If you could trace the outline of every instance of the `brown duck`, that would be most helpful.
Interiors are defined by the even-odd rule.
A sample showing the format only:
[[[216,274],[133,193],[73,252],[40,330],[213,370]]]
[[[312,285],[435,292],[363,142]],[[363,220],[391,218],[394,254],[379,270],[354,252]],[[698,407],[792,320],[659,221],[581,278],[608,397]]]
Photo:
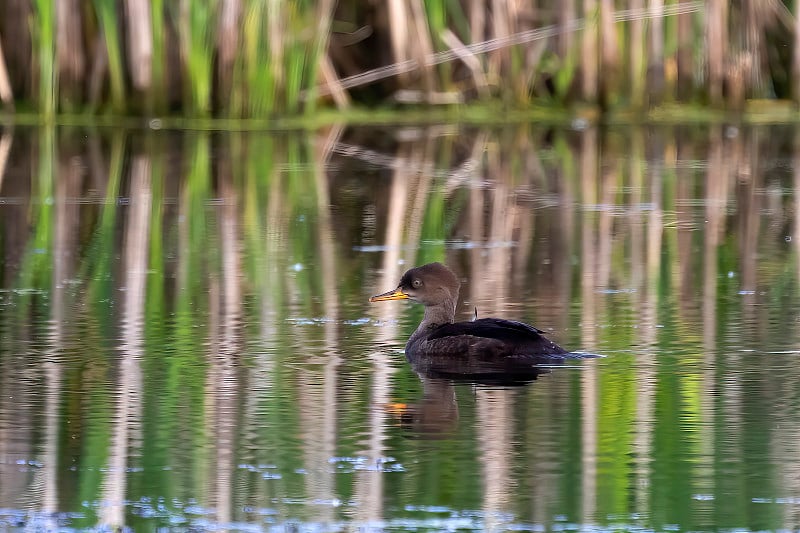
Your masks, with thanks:
[[[520,373],[535,375],[543,371],[534,365],[568,358],[571,354],[544,336],[541,330],[521,322],[496,318],[485,318],[462,322],[454,321],[460,286],[459,280],[449,268],[437,262],[410,269],[403,275],[397,288],[370,298],[370,302],[406,299],[421,303],[425,306],[424,318],[407,342],[405,349],[406,357],[416,370],[434,374],[473,375]]]

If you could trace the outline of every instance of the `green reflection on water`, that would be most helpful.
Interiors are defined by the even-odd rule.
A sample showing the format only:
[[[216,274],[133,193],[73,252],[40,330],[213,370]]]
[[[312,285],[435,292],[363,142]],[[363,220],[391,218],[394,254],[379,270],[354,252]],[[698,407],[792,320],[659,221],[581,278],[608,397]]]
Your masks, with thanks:
[[[81,513],[66,519],[72,527],[127,524],[137,529],[211,523],[374,525],[411,528],[596,525],[600,527],[699,530],[715,528],[788,529],[795,525],[798,418],[797,182],[784,129],[761,128],[725,138],[717,128],[684,130],[542,131],[525,127],[499,131],[341,130],[304,134],[18,130],[0,189],[3,257],[0,429],[4,434],[0,508],[42,512],[23,521],[42,524],[52,512]],[[500,315],[536,323],[564,345],[607,356],[556,369],[524,387],[504,389],[423,381],[407,367],[401,352],[423,309],[400,302],[368,305],[367,297],[393,287],[405,267],[431,261],[446,261],[464,278],[460,317]]]

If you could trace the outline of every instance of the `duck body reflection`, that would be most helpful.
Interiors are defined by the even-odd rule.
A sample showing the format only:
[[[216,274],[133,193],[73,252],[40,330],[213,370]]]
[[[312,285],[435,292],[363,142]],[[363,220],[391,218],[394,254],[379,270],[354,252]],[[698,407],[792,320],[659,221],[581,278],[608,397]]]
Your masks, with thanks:
[[[544,336],[542,331],[525,323],[497,318],[486,318],[465,322],[454,322],[460,286],[459,280],[449,268],[440,263],[430,263],[407,271],[402,277],[397,288],[369,298],[371,302],[406,299],[421,303],[425,306],[424,318],[406,344],[406,357],[417,372],[437,377],[475,377],[505,379],[535,379],[543,370],[536,365],[558,363],[571,354]]]

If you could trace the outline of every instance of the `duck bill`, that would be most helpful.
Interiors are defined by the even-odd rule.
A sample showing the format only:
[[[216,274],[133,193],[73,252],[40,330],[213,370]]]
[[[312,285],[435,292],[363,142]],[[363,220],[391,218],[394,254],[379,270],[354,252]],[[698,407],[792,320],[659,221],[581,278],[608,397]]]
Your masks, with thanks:
[[[398,288],[381,294],[370,297],[369,301],[372,302],[407,299],[410,297],[407,294],[403,293],[399,286]]]

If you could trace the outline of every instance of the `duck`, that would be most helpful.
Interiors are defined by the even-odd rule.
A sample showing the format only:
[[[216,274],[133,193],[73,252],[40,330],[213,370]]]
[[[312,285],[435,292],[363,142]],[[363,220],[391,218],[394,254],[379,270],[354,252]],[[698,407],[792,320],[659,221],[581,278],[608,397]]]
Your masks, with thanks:
[[[405,272],[396,288],[369,298],[370,303],[394,300],[410,300],[424,305],[424,317],[405,345],[406,358],[418,372],[437,376],[464,375],[500,376],[524,374],[531,379],[544,371],[537,365],[567,358],[571,353],[546,337],[542,330],[522,322],[498,318],[474,318],[470,321],[455,322],[455,317],[461,282],[453,271],[443,263],[435,262],[413,268]]]

